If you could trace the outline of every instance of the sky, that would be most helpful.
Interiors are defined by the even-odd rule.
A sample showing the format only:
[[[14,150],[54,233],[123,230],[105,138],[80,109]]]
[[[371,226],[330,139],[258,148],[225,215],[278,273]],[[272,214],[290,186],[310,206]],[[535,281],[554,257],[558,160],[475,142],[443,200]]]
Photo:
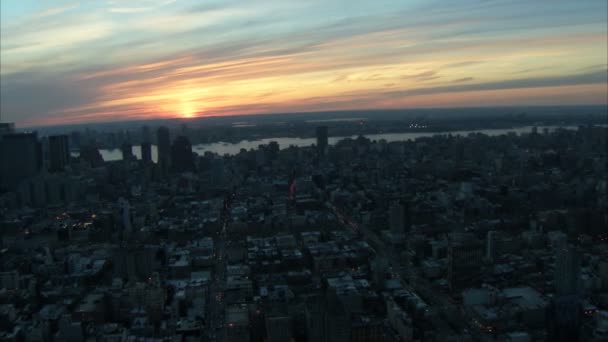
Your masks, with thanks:
[[[506,1],[486,0],[347,0],[240,0],[203,1],[175,0],[1,0],[0,5],[0,111],[3,121],[15,122],[20,126],[32,126],[165,118],[180,118],[257,113],[275,113],[354,109],[603,104],[608,103],[608,0],[510,0]]]

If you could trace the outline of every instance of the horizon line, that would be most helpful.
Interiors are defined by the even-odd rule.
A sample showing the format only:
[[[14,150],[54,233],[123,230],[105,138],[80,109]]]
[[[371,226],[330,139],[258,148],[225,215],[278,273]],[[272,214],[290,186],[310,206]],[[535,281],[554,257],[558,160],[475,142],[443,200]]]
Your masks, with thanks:
[[[18,125],[18,122],[5,121],[5,123],[14,123],[16,127],[20,129],[25,128],[29,129],[44,128],[69,127],[88,125],[101,125],[124,124],[144,122],[165,121],[191,121],[216,118],[259,116],[298,115],[329,113],[362,112],[381,111],[387,112],[425,110],[445,110],[482,109],[486,108],[503,109],[532,108],[561,108],[584,107],[605,107],[608,109],[608,102],[604,103],[554,105],[550,104],[514,105],[491,105],[469,106],[430,107],[392,108],[347,109],[333,110],[316,110],[310,111],[251,113],[249,114],[209,114],[198,116],[186,117],[172,116],[134,120],[91,121],[86,121],[74,123],[33,125]],[[608,121],[608,111],[606,113]]]

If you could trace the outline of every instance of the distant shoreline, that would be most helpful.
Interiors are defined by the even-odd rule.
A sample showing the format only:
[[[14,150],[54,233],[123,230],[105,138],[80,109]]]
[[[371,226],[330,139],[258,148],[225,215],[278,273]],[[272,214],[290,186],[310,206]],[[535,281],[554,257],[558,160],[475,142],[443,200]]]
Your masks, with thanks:
[[[439,135],[448,135],[461,136],[478,133],[485,134],[491,136],[497,136],[511,133],[520,134],[530,133],[533,127],[538,127],[538,134],[542,134],[545,127],[550,132],[561,129],[567,129],[572,130],[577,128],[577,126],[519,126],[521,127],[498,129],[490,129],[468,130],[433,132],[426,131],[393,133],[386,133],[362,135],[366,138],[377,141],[384,140],[389,143],[391,142],[412,140]],[[272,141],[278,142],[280,149],[284,149],[291,146],[304,147],[312,146],[315,142],[315,138],[285,137],[264,137],[264,138],[249,140],[243,140],[236,142],[220,141],[202,144],[193,144],[192,150],[200,155],[206,152],[211,152],[220,155],[234,155],[238,153],[243,149],[248,150],[253,149],[257,149],[259,145],[266,145]],[[122,159],[121,149],[117,148],[110,149],[99,149],[105,161],[117,161]],[[340,141],[347,139],[355,139],[357,135],[349,136],[329,136],[329,144],[334,145]],[[132,145],[132,153],[139,159],[141,158],[140,151],[137,145]],[[153,160],[157,161],[157,146],[152,144],[152,150]],[[79,153],[73,151],[72,156],[77,157]],[[598,125],[604,127],[608,127],[608,125]]]
[[[118,129],[131,129],[143,126],[156,126],[165,125],[171,127],[177,127],[182,124],[193,125],[227,126],[237,123],[248,125],[252,123],[256,125],[307,122],[311,123],[336,122],[348,120],[355,116],[363,120],[376,120],[380,121],[401,120],[406,120],[421,116],[428,119],[441,121],[450,120],[481,118],[487,119],[510,115],[514,116],[523,114],[540,119],[547,119],[558,116],[576,118],[587,115],[602,116],[608,121],[608,104],[593,104],[592,105],[552,106],[472,107],[432,108],[380,109],[326,111],[279,113],[244,114],[231,116],[207,116],[188,119],[180,118],[162,118],[156,119],[82,123],[59,125],[37,126],[28,126],[20,128],[21,130],[38,131],[43,134],[48,131],[53,133],[84,130],[95,128],[101,131],[110,131]]]

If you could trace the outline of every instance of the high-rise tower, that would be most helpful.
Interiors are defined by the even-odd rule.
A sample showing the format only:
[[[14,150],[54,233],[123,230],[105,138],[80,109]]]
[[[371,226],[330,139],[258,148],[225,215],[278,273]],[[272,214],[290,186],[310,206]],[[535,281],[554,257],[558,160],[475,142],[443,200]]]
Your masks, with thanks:
[[[172,169],[176,172],[183,172],[194,171],[195,167],[194,164],[194,160],[192,152],[192,147],[190,141],[184,136],[180,136],[176,138],[171,147],[171,151]]]
[[[12,133],[8,134],[4,134],[0,143],[0,183],[3,187],[12,189],[19,185],[20,182],[29,178],[35,175],[40,171],[42,164],[42,150],[36,133]]]
[[[167,175],[170,167],[171,159],[171,145],[169,129],[166,127],[160,127],[157,131],[158,160],[159,166],[163,175]]]
[[[69,164],[70,157],[69,144],[69,140],[67,135],[57,135],[53,136],[50,136],[48,140],[49,142],[49,172],[59,172],[64,171],[65,167]]]
[[[327,152],[328,142],[328,127],[326,126],[319,126],[316,130],[316,142],[318,154],[319,157],[325,156],[326,152]]]

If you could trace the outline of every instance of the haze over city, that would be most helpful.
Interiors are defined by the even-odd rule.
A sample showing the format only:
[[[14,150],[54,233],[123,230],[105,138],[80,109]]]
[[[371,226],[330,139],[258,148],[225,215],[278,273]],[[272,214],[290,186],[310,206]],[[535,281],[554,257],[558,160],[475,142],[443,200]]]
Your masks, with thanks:
[[[60,1],[8,0],[0,2],[1,28],[1,110],[3,120],[17,123],[19,127],[79,123],[264,113],[397,108],[607,104],[607,2],[602,0],[576,1],[327,1],[232,1],[140,0]]]

